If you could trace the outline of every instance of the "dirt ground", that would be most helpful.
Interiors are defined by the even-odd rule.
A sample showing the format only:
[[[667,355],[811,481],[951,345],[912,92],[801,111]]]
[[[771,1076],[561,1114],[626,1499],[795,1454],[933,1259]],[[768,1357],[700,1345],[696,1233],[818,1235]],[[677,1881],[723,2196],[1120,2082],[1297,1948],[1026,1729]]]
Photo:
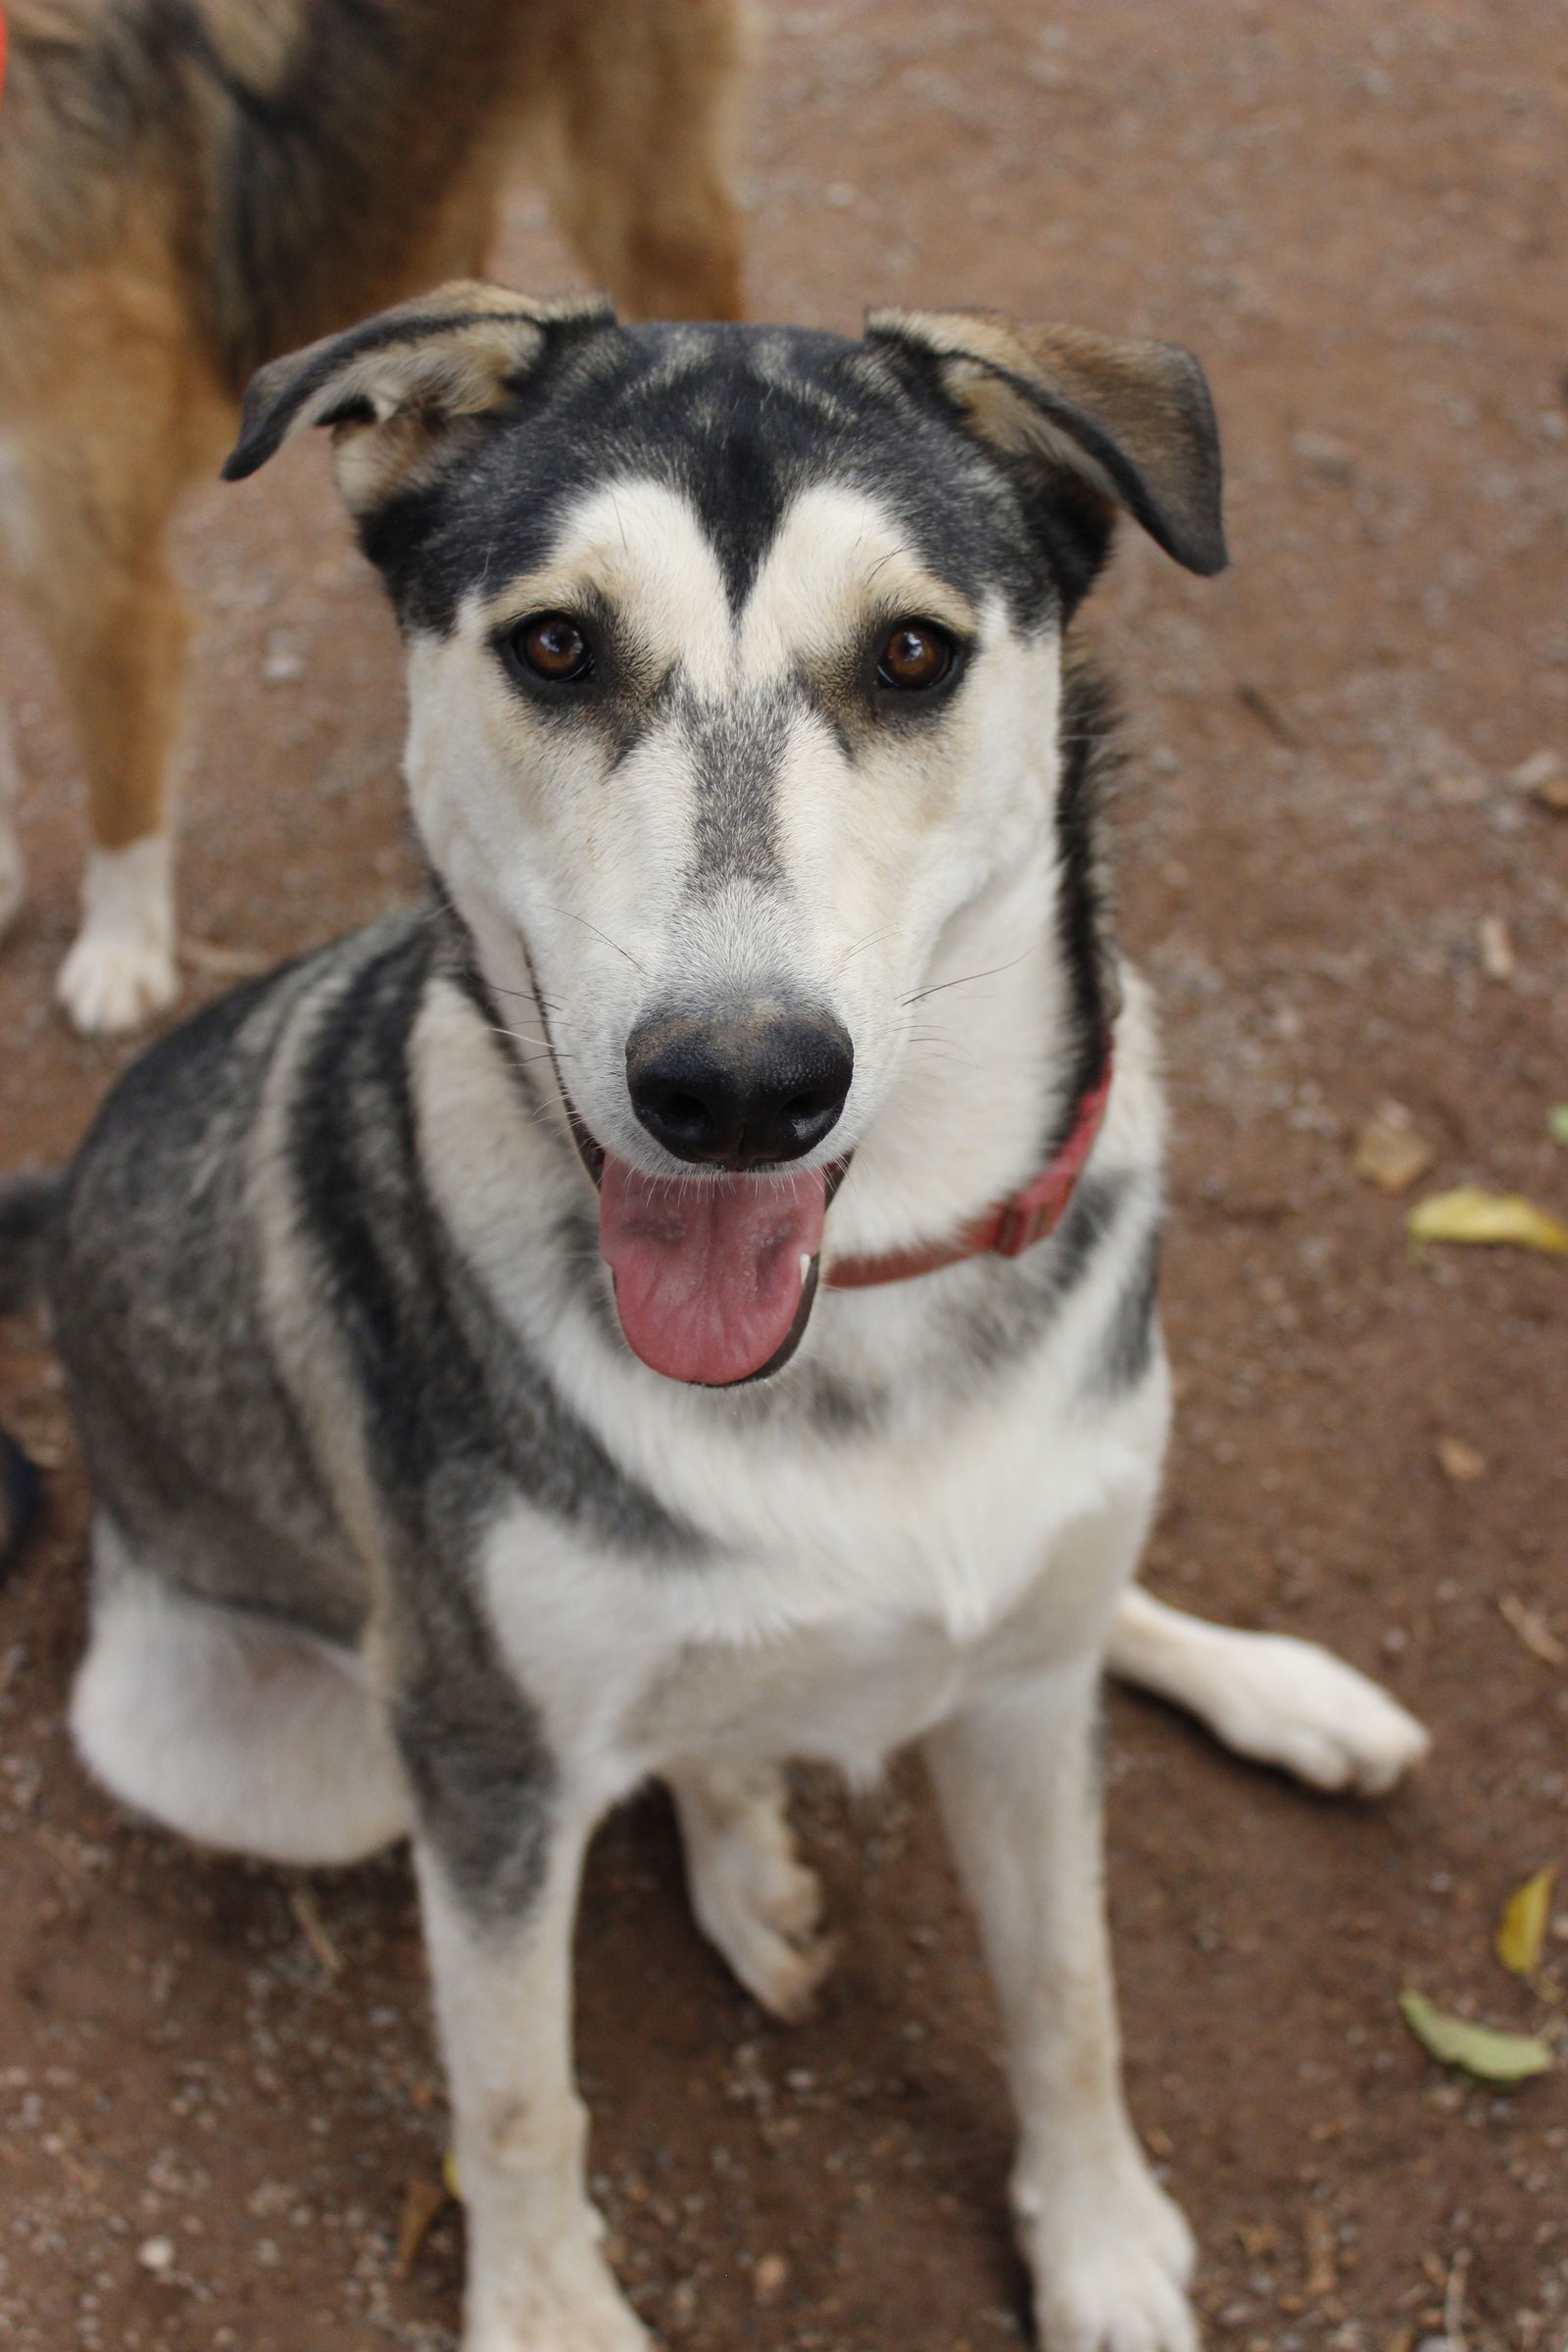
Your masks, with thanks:
[[[1493,2096],[1424,2060],[1395,2007],[1404,1984],[1505,2027],[1548,2022],[1568,1981],[1568,1920],[1536,1992],[1503,1975],[1489,1947],[1498,1902],[1530,1871],[1568,1858],[1568,1392],[1564,1264],[1515,1251],[1406,1251],[1403,1209],[1349,1171],[1359,1124],[1393,1097],[1434,1152],[1428,1186],[1477,1180],[1568,1211],[1568,1161],[1544,1118],[1568,1094],[1568,823],[1508,777],[1542,749],[1568,755],[1568,241],[1563,213],[1568,27],[1559,0],[1188,0],[841,1],[775,13],[748,166],[756,312],[853,327],[863,300],[966,301],[1185,339],[1207,361],[1227,432],[1234,570],[1202,585],[1129,545],[1099,607],[1138,748],[1122,844],[1126,930],[1163,994],[1176,1130],[1167,1295],[1181,1424],[1150,1582],[1211,1615],[1321,1637],[1385,1679],[1434,1729],[1435,1755],[1412,1788],[1378,1807],[1326,1803],[1230,1759],[1151,1702],[1110,1702],[1110,1885],[1134,2114],[1201,2238],[1200,2303],[1217,2346],[1395,2352],[1437,2334],[1541,2352],[1568,2343],[1568,2073]],[[24,2352],[357,2352],[456,2343],[462,2222],[449,2204],[404,2263],[399,2223],[436,2172],[445,2132],[410,1880],[402,1857],[313,1881],[197,1855],[125,1820],[83,1781],[61,1725],[80,1624],[85,1493],[36,1332],[0,1332],[0,1409],[57,1474],[45,1533],[0,1606],[0,2337]],[[1002,2206],[1007,2133],[990,2007],[922,1788],[907,1771],[859,1804],[808,1778],[801,1813],[846,1940],[818,2020],[790,2032],[763,2021],[699,1940],[683,1904],[667,1806],[650,1795],[606,1829],[580,1931],[580,2068],[595,2119],[592,2166],[627,2288],[672,2351],[1000,2352],[1023,2328]],[[401,703],[394,636],[310,448],[190,515],[183,558],[202,608],[184,874],[187,927],[207,944],[278,956],[372,913],[411,885],[396,780]],[[32,906],[0,962],[0,1165],[63,1155],[125,1054],[73,1040],[48,1004],[74,916],[79,818],[59,707],[34,644],[5,613],[0,661],[24,758]],[[515,200],[498,272],[540,289],[571,276],[537,199]],[[1485,1458],[1469,1482],[1440,1467],[1444,1437]]]

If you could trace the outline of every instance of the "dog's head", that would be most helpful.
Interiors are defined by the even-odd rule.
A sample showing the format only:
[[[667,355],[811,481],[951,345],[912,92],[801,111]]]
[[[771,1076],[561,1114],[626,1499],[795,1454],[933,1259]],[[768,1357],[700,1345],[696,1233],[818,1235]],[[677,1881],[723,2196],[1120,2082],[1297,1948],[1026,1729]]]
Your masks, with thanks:
[[[459,283],[261,370],[227,475],[248,475],[300,427],[332,426],[340,484],[395,603],[410,653],[409,784],[424,844],[496,989],[537,994],[567,1108],[601,1188],[601,1231],[628,1342],[669,1376],[722,1386],[782,1362],[804,1326],[831,1183],[898,1085],[915,1001],[952,927],[1024,872],[1053,890],[1062,628],[1103,561],[1117,509],[1129,512],[1177,562],[1205,574],[1224,564],[1217,436],[1202,371],[1184,350],[966,313],[872,315],[864,341],[764,327],[622,327],[602,305],[539,306],[496,287]]]

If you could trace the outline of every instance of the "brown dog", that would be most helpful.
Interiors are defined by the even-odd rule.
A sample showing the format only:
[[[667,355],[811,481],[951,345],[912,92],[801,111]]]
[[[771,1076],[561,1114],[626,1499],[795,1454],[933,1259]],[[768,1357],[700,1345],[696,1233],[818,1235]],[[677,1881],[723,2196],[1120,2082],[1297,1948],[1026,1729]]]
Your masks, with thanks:
[[[170,771],[188,618],[165,559],[165,528],[182,492],[215,470],[233,435],[238,390],[259,363],[485,259],[503,174],[520,154],[540,175],[586,270],[630,317],[731,318],[739,311],[739,235],[725,163],[742,49],[738,0],[618,0],[613,8],[542,0],[385,0],[373,14],[345,0],[12,0],[10,71],[0,122],[0,557],[52,650],[74,720],[87,778],[91,834],[82,928],[58,980],[62,1002],[84,1031],[131,1028],[175,996]],[[22,866],[10,814],[16,771],[0,711],[0,931],[22,901]]]

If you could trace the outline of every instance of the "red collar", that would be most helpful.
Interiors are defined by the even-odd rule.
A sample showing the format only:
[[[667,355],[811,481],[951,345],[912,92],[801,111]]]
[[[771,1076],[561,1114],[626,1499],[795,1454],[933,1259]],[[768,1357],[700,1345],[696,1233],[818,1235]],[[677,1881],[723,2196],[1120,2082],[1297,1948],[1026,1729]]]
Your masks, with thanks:
[[[1073,1123],[1065,1142],[1038,1176],[1024,1189],[980,1214],[955,1240],[878,1255],[850,1256],[833,1261],[823,1277],[825,1287],[836,1290],[868,1287],[913,1278],[985,1253],[1014,1258],[1051,1235],[1061,1221],[1102,1123],[1113,1076],[1113,1055],[1109,1041],[1096,1081],[1080,1096]]]

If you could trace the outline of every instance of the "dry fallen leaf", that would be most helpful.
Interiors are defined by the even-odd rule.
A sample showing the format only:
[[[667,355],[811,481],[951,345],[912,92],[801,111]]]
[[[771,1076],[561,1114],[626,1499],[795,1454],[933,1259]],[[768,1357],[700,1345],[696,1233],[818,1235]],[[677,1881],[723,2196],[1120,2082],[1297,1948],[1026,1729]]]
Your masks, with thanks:
[[[1568,811],[1568,773],[1559,755],[1554,751],[1543,748],[1510,771],[1507,781],[1514,788],[1534,795],[1545,808],[1557,812]]]
[[[1332,2217],[1323,2207],[1312,2205],[1306,2209],[1303,2222],[1303,2234],[1306,2268],[1303,2289],[1306,2298],[1316,2301],[1333,2292],[1336,2282],[1336,2233]]]
[[[289,1888],[288,1901],[303,1935],[324,1975],[331,1980],[341,1974],[344,1962],[322,1920],[313,1893],[304,1885],[295,1885]]]
[[[428,2175],[411,2176],[407,2182],[397,2238],[396,2269],[398,2278],[406,2278],[411,2271],[429,2228],[450,2194],[444,2180]]]
[[[1269,689],[1253,679],[1238,681],[1235,691],[1237,699],[1281,744],[1291,748],[1300,748],[1304,741],[1301,731]]]
[[[1544,1613],[1510,1593],[1504,1593],[1497,1601],[1498,1611],[1525,1647],[1542,1662],[1554,1667],[1568,1666],[1568,1648],[1551,1631]]]
[[[190,969],[221,979],[239,980],[260,975],[271,969],[276,958],[259,951],[185,935],[179,942],[178,958]]]
[[[1461,1439],[1444,1434],[1437,1439],[1435,1449],[1438,1461],[1445,1475],[1455,1484],[1470,1484],[1482,1478],[1488,1469],[1486,1459],[1477,1449]]]
[[[1549,2048],[1540,2037],[1500,2032],[1477,2025],[1439,2008],[1417,1990],[1407,1988],[1398,1995],[1400,2009],[1413,2034],[1430,2055],[1484,2082],[1507,2086],[1551,2070],[1554,2063]]]
[[[1556,1877],[1555,1867],[1549,1865],[1537,1872],[1514,1890],[1503,1907],[1494,1943],[1496,1955],[1503,1966],[1516,1976],[1530,1978],[1540,1966],[1548,1925],[1551,1896]]]
[[[1403,1191],[1430,1167],[1434,1154],[1431,1147],[1416,1133],[1407,1110],[1398,1102],[1385,1102],[1359,1131],[1352,1155],[1352,1170],[1359,1178],[1393,1195]]]
[[[1494,1195],[1476,1185],[1465,1185],[1426,1199],[1407,1213],[1406,1224],[1409,1235],[1417,1243],[1447,1242],[1486,1245],[1513,1245],[1556,1254],[1568,1254],[1568,1226],[1519,1195]]]

